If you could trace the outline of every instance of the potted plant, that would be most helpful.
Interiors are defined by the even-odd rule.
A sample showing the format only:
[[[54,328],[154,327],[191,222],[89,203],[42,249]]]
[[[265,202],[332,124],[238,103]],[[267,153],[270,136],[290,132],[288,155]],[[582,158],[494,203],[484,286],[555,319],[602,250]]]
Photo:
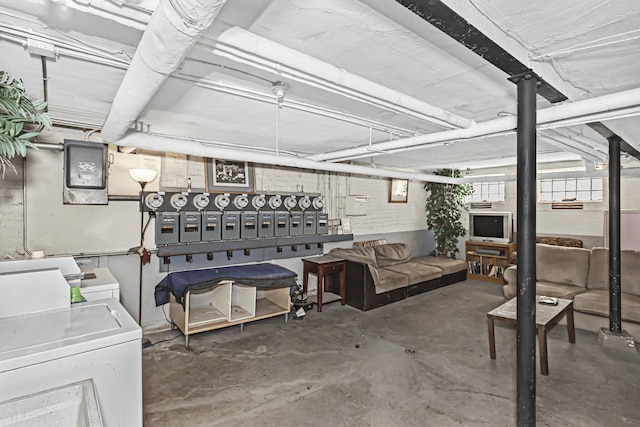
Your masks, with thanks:
[[[458,245],[458,238],[464,236],[467,231],[461,221],[462,211],[468,210],[464,204],[466,196],[470,195],[473,189],[471,184],[450,184],[430,182],[425,182],[424,188],[428,193],[425,206],[427,228],[435,234],[436,248],[432,251],[431,256],[448,256],[455,259],[455,254],[459,252]],[[459,178],[463,176],[461,171],[453,169],[440,169],[433,173],[437,175]]]
[[[32,142],[39,134],[43,127],[49,129],[52,125],[50,113],[45,112],[46,104],[43,100],[33,100],[27,95],[23,81],[16,78],[9,72],[0,70],[0,173],[3,178],[7,168],[17,172],[10,159],[17,155],[26,156],[27,147],[37,148]]]

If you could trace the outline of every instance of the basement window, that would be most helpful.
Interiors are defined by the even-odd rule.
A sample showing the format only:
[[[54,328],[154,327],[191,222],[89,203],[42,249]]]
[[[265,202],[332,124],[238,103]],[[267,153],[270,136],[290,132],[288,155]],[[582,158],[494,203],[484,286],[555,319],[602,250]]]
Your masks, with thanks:
[[[473,191],[471,195],[467,197],[465,201],[468,203],[487,202],[505,202],[505,181],[498,181],[496,182],[476,182],[472,183]]]
[[[590,201],[603,201],[603,181],[602,177],[584,177],[582,178],[564,178],[540,180],[540,195],[539,200],[543,202]]]

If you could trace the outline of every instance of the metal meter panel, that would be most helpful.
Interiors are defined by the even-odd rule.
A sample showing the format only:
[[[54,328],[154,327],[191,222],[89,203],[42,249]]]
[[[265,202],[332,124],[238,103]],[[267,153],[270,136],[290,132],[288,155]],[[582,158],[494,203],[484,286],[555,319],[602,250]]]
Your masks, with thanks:
[[[224,212],[222,216],[222,240],[236,240],[240,239],[240,219],[241,215],[240,212]]]
[[[303,235],[303,212],[291,212],[289,219],[289,235],[294,236],[298,236]]]
[[[317,213],[312,211],[308,211],[303,213],[303,235],[315,235],[317,227]]]
[[[274,212],[260,212],[258,215],[258,237],[274,237]]]
[[[258,212],[243,212],[241,215],[241,238],[245,239],[258,238]]]
[[[209,193],[201,193],[203,194],[198,194],[193,197],[192,202],[193,206],[198,210],[201,211],[208,207],[210,203]]]
[[[251,200],[251,206],[257,211],[258,211],[265,207],[267,203],[266,196],[264,195],[254,195]]]
[[[182,243],[186,243],[197,242],[201,241],[201,222],[202,216],[200,212],[180,212],[180,232],[179,241]]]
[[[217,194],[214,199],[214,206],[220,210],[223,210],[227,208],[231,202],[229,194]]]
[[[64,140],[64,171],[63,204],[95,204],[104,205],[108,204],[107,173],[107,157],[108,145],[83,141]]]
[[[221,240],[222,236],[222,212],[215,212],[207,211],[202,214],[202,241],[217,241]]]
[[[329,227],[328,224],[329,223],[328,218],[328,214],[326,213],[317,213],[317,222],[316,233],[320,235],[328,234]]]
[[[171,196],[170,201],[171,206],[178,211],[185,207],[188,203],[188,196],[182,193],[176,193]]]
[[[288,209],[289,210],[296,208],[297,204],[297,200],[295,195],[294,197],[293,195],[285,198],[283,204],[284,208]]]
[[[146,195],[144,199],[145,205],[147,208],[154,211],[158,209],[163,206],[164,200],[164,196],[158,193],[151,193]]]
[[[282,206],[282,199],[280,195],[273,195],[269,197],[268,202],[270,209],[274,210],[274,211],[278,209]]]
[[[312,206],[312,202],[309,196],[304,196],[299,199],[298,204],[299,208],[304,211],[304,210],[308,209]]]
[[[322,197],[314,197],[312,201],[312,205],[314,209],[318,210],[322,210],[324,206],[324,199],[323,201]]]
[[[161,212],[157,214],[156,223],[156,244],[170,244],[179,243],[179,214],[175,212]]]
[[[289,236],[289,212],[285,211],[276,211],[274,218],[274,233],[276,237]]]

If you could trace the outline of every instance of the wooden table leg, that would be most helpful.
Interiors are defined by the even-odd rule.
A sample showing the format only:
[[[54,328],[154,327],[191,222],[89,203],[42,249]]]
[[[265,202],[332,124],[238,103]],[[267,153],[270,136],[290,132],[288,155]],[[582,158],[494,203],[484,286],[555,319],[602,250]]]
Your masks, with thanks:
[[[492,359],[496,359],[495,340],[494,319],[490,317],[487,318],[488,330],[489,342],[490,358]]]
[[[307,262],[303,260],[303,292],[306,294],[308,290],[308,282],[309,266]]]
[[[540,326],[537,331],[538,333],[539,346],[540,362],[541,374],[547,376],[548,376],[549,372],[548,364],[547,345],[547,331],[544,326]]]
[[[575,343],[575,331],[574,322],[573,307],[573,303],[571,303],[568,307],[566,317],[567,315],[567,322],[568,338],[570,343]]]
[[[339,281],[340,291],[341,301],[341,305],[345,305],[346,301],[346,267],[344,264],[343,267],[339,274]]]
[[[317,270],[317,311],[320,312],[322,311],[322,302],[324,287],[324,266],[322,265],[318,265]]]

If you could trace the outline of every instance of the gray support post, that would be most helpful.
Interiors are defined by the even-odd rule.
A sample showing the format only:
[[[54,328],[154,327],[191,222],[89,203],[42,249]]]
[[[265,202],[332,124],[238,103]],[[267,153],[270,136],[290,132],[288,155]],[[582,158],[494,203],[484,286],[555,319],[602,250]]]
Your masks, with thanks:
[[[620,137],[614,136],[609,139],[609,253],[610,315],[609,317],[610,331],[614,333],[622,333],[621,318],[621,243],[620,212]]]
[[[536,223],[536,89],[538,78],[532,71],[509,79],[517,84],[518,103],[517,136],[517,216],[518,285],[517,294],[517,426],[536,426],[536,327],[535,322],[536,310],[536,250],[535,245]]]

